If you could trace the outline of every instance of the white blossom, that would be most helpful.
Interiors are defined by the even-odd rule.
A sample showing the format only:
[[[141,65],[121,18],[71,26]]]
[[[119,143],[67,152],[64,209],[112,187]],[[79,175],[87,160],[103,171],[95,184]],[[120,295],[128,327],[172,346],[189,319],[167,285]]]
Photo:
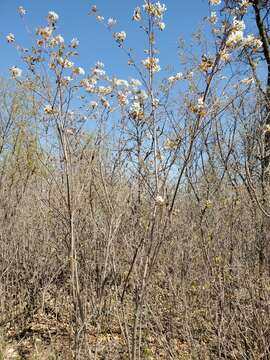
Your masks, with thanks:
[[[145,68],[152,72],[156,72],[160,71],[161,68],[159,64],[159,59],[157,58],[151,57],[145,58],[147,59],[142,60],[142,64],[146,67]]]
[[[134,78],[130,79],[130,85],[136,88],[136,87],[140,87],[142,85],[140,81],[137,79],[132,79]]]
[[[151,15],[152,16],[162,18],[166,10],[167,10],[165,4],[161,4],[159,1],[155,3],[148,3],[148,2],[145,4],[143,6],[144,11]]]
[[[104,19],[104,17],[100,15],[98,15],[97,14],[96,19],[98,22],[102,22]]]
[[[90,103],[90,107],[93,109],[95,109],[98,105],[99,104],[95,101],[91,101]]]
[[[140,7],[136,7],[134,10],[133,16],[132,19],[136,21],[140,21],[142,17],[141,16],[141,11]]]
[[[49,39],[52,33],[52,28],[50,27],[46,27],[42,28],[38,28],[37,30],[37,34],[39,34],[46,42]]]
[[[208,20],[211,24],[215,24],[217,21],[217,15],[215,11],[212,11],[209,17],[208,16]]]
[[[118,86],[129,87],[129,84],[127,80],[125,80],[113,78],[112,83],[112,85],[117,87]]]
[[[81,67],[75,67],[72,69],[72,73],[76,76],[77,75],[85,75],[85,72],[83,68]]]
[[[12,78],[16,79],[17,77],[21,77],[22,73],[22,70],[16,66],[12,66],[10,69],[10,72],[12,76]]]
[[[107,22],[108,28],[110,28],[110,29],[116,24],[116,20],[112,18],[109,18]]]
[[[165,200],[161,195],[157,195],[155,199],[155,201],[157,205],[161,206],[165,204]]]
[[[114,33],[114,35],[113,35],[116,41],[120,43],[123,43],[121,42],[125,41],[126,37],[126,35],[125,31],[123,31],[119,32]]]
[[[49,11],[47,18],[49,24],[53,24],[57,22],[59,18],[59,16],[56,12],[52,11]]]
[[[17,10],[19,11],[17,12],[21,15],[19,16],[24,16],[26,14],[26,10],[21,6],[19,6]]]
[[[157,24],[158,28],[162,31],[164,30],[166,25],[165,24],[164,22],[158,22]]]
[[[117,96],[119,104],[121,105],[119,106],[124,106],[128,104],[128,99],[126,95],[127,94],[125,94],[122,92],[118,92]]]
[[[13,33],[9,33],[6,37],[7,42],[10,43],[15,42],[15,35]]]
[[[54,111],[51,105],[46,105],[44,108],[44,112],[47,114],[53,114]]]
[[[73,38],[70,43],[70,47],[75,48],[77,48],[79,45],[79,40],[77,38]]]

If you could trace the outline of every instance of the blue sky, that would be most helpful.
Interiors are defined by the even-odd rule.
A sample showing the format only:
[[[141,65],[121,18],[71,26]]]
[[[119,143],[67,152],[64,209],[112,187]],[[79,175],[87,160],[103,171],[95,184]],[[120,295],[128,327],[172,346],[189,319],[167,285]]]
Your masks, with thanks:
[[[126,45],[138,51],[138,58],[143,57],[142,50],[145,44],[144,37],[137,24],[131,21],[133,10],[136,6],[141,5],[144,1],[130,0],[97,0],[93,2],[85,0],[0,0],[0,46],[1,50],[0,65],[0,75],[7,76],[9,67],[13,65],[22,66],[19,57],[15,49],[6,42],[5,36],[10,32],[14,33],[16,38],[21,45],[28,47],[31,43],[31,36],[28,35],[24,25],[17,12],[18,6],[23,6],[27,11],[25,18],[26,24],[34,31],[36,27],[45,25],[48,11],[53,10],[59,14],[60,18],[58,23],[57,32],[64,36],[66,42],[76,37],[80,40],[79,55],[75,64],[84,67],[86,71],[98,60],[104,62],[108,73],[119,77],[127,77],[130,73],[130,68],[127,64],[127,58],[112,40],[111,36],[105,27],[95,21],[93,17],[87,15],[92,5],[96,4],[105,18],[112,17],[118,20],[114,31],[126,30],[127,36]],[[177,71],[181,71],[177,53],[177,41],[181,35],[188,42],[192,33],[197,29],[203,18],[209,14],[208,0],[166,0],[167,10],[164,20],[167,26],[164,32],[160,32],[157,46],[160,52],[161,65],[163,69],[170,64]]]

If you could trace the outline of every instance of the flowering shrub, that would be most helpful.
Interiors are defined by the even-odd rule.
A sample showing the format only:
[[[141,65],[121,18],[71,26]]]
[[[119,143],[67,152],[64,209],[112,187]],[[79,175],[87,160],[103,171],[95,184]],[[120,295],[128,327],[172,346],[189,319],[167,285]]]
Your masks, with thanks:
[[[94,21],[106,31],[116,49],[126,57],[127,76],[119,75],[120,69],[108,70],[105,59],[83,67],[80,61],[80,40],[75,37],[70,40],[58,31],[61,18],[53,9],[44,16],[45,20],[31,35],[31,45],[27,48],[18,43],[16,34],[8,33],[4,40],[18,51],[21,59],[10,65],[9,72],[15,89],[14,100],[6,105],[10,95],[0,95],[6,115],[0,118],[0,204],[0,224],[4,229],[3,253],[15,254],[19,271],[9,272],[14,262],[3,259],[3,276],[14,293],[17,277],[25,286],[24,298],[20,303],[30,317],[41,320],[52,304],[57,303],[54,322],[63,319],[71,343],[71,357],[90,356],[98,357],[108,325],[121,349],[124,358],[139,359],[156,346],[150,358],[223,358],[259,358],[270,355],[264,347],[267,341],[254,339],[255,333],[260,337],[268,332],[264,317],[254,310],[256,322],[248,304],[258,292],[261,300],[265,297],[263,272],[269,268],[267,243],[270,154],[269,79],[270,60],[267,18],[269,7],[267,3],[245,0],[208,0],[209,13],[204,17],[200,30],[193,35],[193,42],[187,45],[179,41],[179,61],[173,70],[163,62],[159,47],[159,36],[169,28],[167,20],[169,6],[159,1],[144,0],[129,11],[131,23],[144,36],[140,42],[141,52],[134,51],[130,31],[124,30],[119,20],[107,15],[96,5],[91,5],[89,22]],[[256,290],[252,281],[244,293],[238,293],[250,271],[250,265],[260,278]],[[94,356],[84,342],[93,335],[96,348]],[[23,232],[25,240],[20,248],[20,235],[12,242],[14,229]],[[28,13],[21,5],[17,11],[22,19]],[[35,251],[42,255],[36,270]],[[7,206],[11,200],[24,209],[24,217],[18,205]],[[19,278],[29,270],[30,279]],[[156,336],[154,345],[148,332]],[[16,114],[22,107],[26,114]],[[230,332],[235,321],[238,325]]]

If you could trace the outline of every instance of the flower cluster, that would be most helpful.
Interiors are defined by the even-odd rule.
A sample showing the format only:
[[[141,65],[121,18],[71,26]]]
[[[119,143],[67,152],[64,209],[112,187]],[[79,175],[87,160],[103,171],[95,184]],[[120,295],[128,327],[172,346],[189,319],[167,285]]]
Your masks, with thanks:
[[[161,206],[165,205],[165,200],[161,195],[157,195],[155,199],[156,205]]]
[[[122,32],[117,32],[113,34],[114,38],[117,42],[121,44],[122,43],[125,41],[126,37],[126,32],[124,31],[120,31]]]
[[[204,117],[206,115],[207,111],[206,106],[202,97],[201,97],[197,99],[197,103],[195,103],[191,102],[188,106],[191,112],[195,113],[196,114],[200,117]]]
[[[199,68],[202,72],[206,72],[207,74],[208,70],[211,70],[214,64],[214,62],[211,58],[206,56],[207,55],[203,55],[202,58],[202,60],[200,64],[199,63]]]
[[[180,73],[175,74],[177,75],[171,76],[168,78],[168,82],[171,84],[175,83],[175,82],[183,79],[183,74],[179,72]]]
[[[164,144],[163,146],[164,150],[175,150],[177,149],[179,145],[179,141],[176,139],[167,139]]]
[[[145,117],[144,108],[144,101],[146,100],[147,96],[147,94],[143,91],[139,91],[135,97],[134,98],[132,104],[129,109],[129,116],[134,120],[139,121],[143,121]]]
[[[53,114],[54,110],[53,112],[53,109],[51,105],[46,105],[44,108],[44,112],[49,115],[52,114]]]
[[[48,41],[51,35],[52,35],[53,29],[49,26],[45,26],[47,27],[41,27],[37,29],[36,33],[41,36],[44,41]]]
[[[153,21],[153,23],[159,30],[163,31],[165,28],[165,23],[161,20],[163,20],[163,16],[166,10],[167,10],[165,4],[161,4],[159,1],[155,3],[145,0],[145,4],[143,5],[143,9],[148,15],[152,17]],[[136,7],[134,10],[132,19],[139,22],[143,20],[141,9],[140,7]]]
[[[245,38],[243,40],[243,45],[245,45],[245,46],[253,48],[253,50],[256,50],[262,47],[262,45],[263,45],[261,40],[255,37],[253,37],[255,36],[251,34],[249,35]]]
[[[73,67],[72,72],[75,76],[85,75],[85,72],[83,68],[81,67]]]
[[[227,47],[231,48],[239,44],[241,44],[244,39],[244,33],[245,25],[243,20],[238,20],[235,18],[234,18],[231,30],[227,40],[226,45]]]
[[[161,4],[159,1],[155,3],[146,2],[143,6],[144,11],[146,12],[150,15],[154,17],[162,18],[166,10],[167,10],[165,4]]]
[[[48,22],[50,25],[54,25],[59,19],[59,15],[55,12],[53,11],[49,11],[47,18]]]
[[[153,73],[155,72],[159,72],[161,69],[160,65],[159,64],[159,59],[154,57],[149,57],[143,60],[142,59],[142,64],[144,65],[146,69]]]

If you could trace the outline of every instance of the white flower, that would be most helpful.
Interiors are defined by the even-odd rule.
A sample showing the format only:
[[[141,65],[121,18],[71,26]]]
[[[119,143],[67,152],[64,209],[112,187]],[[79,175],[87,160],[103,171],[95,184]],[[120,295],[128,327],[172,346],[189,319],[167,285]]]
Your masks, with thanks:
[[[162,4],[162,6],[159,1],[156,3],[155,4],[156,10],[158,14],[157,16],[162,17],[160,16],[164,16],[163,15],[167,9],[165,5],[166,4]]]
[[[94,13],[98,12],[97,11],[97,6],[95,5],[94,4],[91,8],[91,12]]]
[[[98,16],[97,14],[96,19],[98,22],[102,22],[104,19],[104,17],[99,15]]]
[[[100,62],[99,60],[95,65],[95,67],[99,69],[103,69],[104,67],[104,63]]]
[[[73,79],[69,76],[66,76],[61,79],[61,84],[64,86],[68,86],[69,82]]]
[[[244,32],[240,30],[238,31],[233,31],[228,37],[226,44],[229,47],[234,46],[242,42],[244,38],[243,33]]]
[[[136,7],[134,10],[133,16],[132,19],[136,21],[140,21],[142,17],[141,16],[141,11],[140,7]]]
[[[176,150],[178,147],[178,143],[180,143],[176,140],[172,139],[167,139],[164,144],[163,147],[166,150]]]
[[[157,205],[161,206],[165,204],[165,200],[161,195],[157,195],[155,199],[155,201]]]
[[[79,45],[79,40],[77,38],[73,38],[70,43],[70,47],[75,48],[77,48]]]
[[[134,101],[130,107],[129,112],[131,117],[135,120],[143,120],[144,117],[144,113],[142,108],[140,102],[136,101]]]
[[[183,74],[180,72],[175,75],[175,80],[177,81],[183,79]]]
[[[99,78],[101,78],[105,76],[106,74],[107,73],[103,70],[99,68],[93,68],[92,71],[93,75],[94,75]]]
[[[198,98],[197,103],[199,108],[205,107],[204,106],[204,101],[203,97],[199,97],[201,98]]]
[[[90,107],[93,109],[95,109],[98,105],[99,104],[95,101],[91,101],[90,103]]]
[[[244,31],[245,29],[245,24],[243,20],[237,20],[236,17],[234,17],[233,22],[233,30],[236,31]]]
[[[167,9],[166,8],[165,4],[163,4],[161,5],[159,1],[158,2],[154,4],[152,3],[147,3],[143,5],[144,11],[148,13],[150,15],[156,17],[162,18],[163,15]]]
[[[13,33],[9,33],[6,37],[7,42],[10,43],[15,42],[15,35]]]
[[[74,64],[74,63],[70,61],[67,59],[63,59],[62,57],[58,57],[58,59],[57,60],[60,65],[64,68],[72,68]]]
[[[16,79],[17,77],[21,77],[22,73],[22,70],[19,68],[15,66],[13,66],[10,68],[10,72],[12,76],[12,78]]]
[[[17,10],[18,10],[18,13],[22,16],[24,16],[26,14],[26,10],[21,6],[19,6]]]
[[[249,35],[245,38],[243,40],[243,45],[255,48],[256,49],[261,48],[263,44],[261,40],[255,37],[253,37],[255,36],[251,34]]]
[[[140,81],[137,79],[132,79],[134,78],[130,79],[130,85],[136,88],[137,87],[141,86],[142,85]]]
[[[85,91],[86,91],[90,93],[95,93],[95,87],[93,85],[89,84],[88,86],[85,86]]]
[[[215,24],[217,21],[217,15],[215,11],[212,11],[209,17],[208,16],[208,20],[211,24]]]
[[[116,20],[112,18],[109,18],[107,22],[107,24],[110,29],[116,24]]]
[[[183,79],[183,74],[181,72],[177,73],[175,76],[171,76],[168,78],[168,82],[171,84],[173,84],[175,82]]]
[[[165,24],[164,22],[158,22],[157,25],[162,32],[164,30],[166,25]]]
[[[159,59],[157,58],[151,57],[145,58],[147,59],[142,60],[142,64],[144,65],[146,69],[152,72],[156,72],[160,71],[161,68],[159,64]]]
[[[120,43],[121,43],[126,39],[126,35],[125,31],[123,31],[119,32],[114,33],[114,35],[113,35],[116,41]]]
[[[112,88],[108,86],[109,87],[102,86],[100,86],[95,89],[96,91],[96,93],[100,94],[98,95],[102,95],[104,96],[110,94],[112,92]]]
[[[242,2],[240,6],[243,7],[247,7],[252,5],[253,4],[249,1],[251,0],[242,0]]]
[[[220,59],[224,61],[226,63],[230,61],[230,54],[224,50],[220,53]]]
[[[118,92],[117,96],[119,104],[121,105],[119,106],[124,106],[128,104],[128,99],[126,95],[122,92]]]
[[[112,85],[117,87],[118,86],[129,87],[129,85],[128,81],[120,79],[118,79],[114,78],[112,81]]]
[[[64,39],[61,35],[57,35],[57,36],[51,38],[49,42],[49,46],[54,47],[58,45],[63,45],[64,43]]]
[[[72,72],[75,76],[78,75],[84,75],[85,73],[84,69],[81,67],[74,67],[72,71]]]
[[[155,98],[153,98],[152,103],[153,108],[157,108],[160,104],[160,103],[159,99]]]
[[[262,132],[265,133],[270,133],[270,125],[269,124],[265,124],[262,129]]]
[[[44,108],[44,112],[47,114],[53,114],[54,111],[51,105],[46,105]]]
[[[54,37],[55,40],[57,45],[63,45],[64,43],[64,38],[60,35],[58,35]]]
[[[49,11],[47,18],[49,24],[53,24],[57,22],[59,18],[59,16],[56,12],[52,11]]]
[[[52,28],[48,27],[43,27],[45,28],[38,28],[37,30],[37,34],[41,35],[44,40],[47,41],[50,37],[52,33]]]

